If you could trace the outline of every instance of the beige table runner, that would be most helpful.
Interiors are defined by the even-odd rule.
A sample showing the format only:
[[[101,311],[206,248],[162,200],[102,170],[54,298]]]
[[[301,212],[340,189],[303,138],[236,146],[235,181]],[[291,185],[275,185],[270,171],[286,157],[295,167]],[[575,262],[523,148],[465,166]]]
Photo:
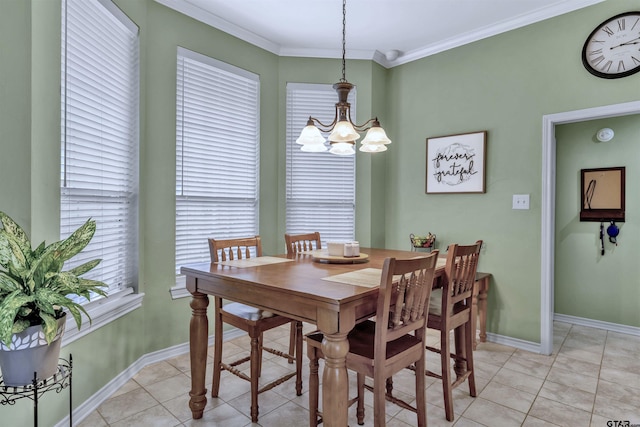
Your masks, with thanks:
[[[262,256],[260,257],[251,258],[243,259],[231,260],[219,262],[217,264],[228,266],[241,267],[255,267],[263,265],[280,263],[293,261],[293,260],[285,258],[266,256]]]

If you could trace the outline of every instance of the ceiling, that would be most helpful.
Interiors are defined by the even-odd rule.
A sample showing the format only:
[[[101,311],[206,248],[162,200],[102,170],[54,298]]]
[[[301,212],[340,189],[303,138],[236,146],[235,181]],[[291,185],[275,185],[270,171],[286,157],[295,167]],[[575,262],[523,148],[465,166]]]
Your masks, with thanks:
[[[431,55],[446,50],[598,3],[605,0],[348,0],[346,6],[346,58],[373,60],[388,68]],[[155,0],[157,2],[280,56],[340,58],[342,54],[342,2],[338,0]]]

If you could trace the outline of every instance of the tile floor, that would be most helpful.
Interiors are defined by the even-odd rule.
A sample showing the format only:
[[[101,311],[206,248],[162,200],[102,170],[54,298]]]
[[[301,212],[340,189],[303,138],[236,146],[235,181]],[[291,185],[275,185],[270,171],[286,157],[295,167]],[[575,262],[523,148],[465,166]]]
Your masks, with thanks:
[[[451,423],[445,420],[440,381],[427,376],[427,418],[429,426],[554,426],[603,427],[613,425],[609,420],[629,420],[631,425],[640,423],[640,337],[556,322],[554,326],[554,353],[549,357],[493,343],[480,343],[475,353],[477,398],[470,398],[466,383],[454,390],[455,421]],[[224,371],[220,397],[214,400],[210,396],[202,420],[192,420],[188,406],[188,393],[190,386],[188,354],[161,362],[144,368],[120,390],[80,423],[79,427],[130,426],[210,426],[233,427],[237,426],[288,427],[306,426],[308,422],[307,366],[305,352],[303,373],[304,387],[302,396],[295,396],[293,379],[259,396],[260,419],[258,424],[251,424],[249,416],[249,384]],[[405,427],[415,425],[415,414],[388,403],[386,413],[388,427]],[[263,375],[268,381],[266,373],[293,368],[284,361],[265,352]],[[267,333],[264,337],[274,345],[286,350],[289,330],[287,326]],[[407,371],[394,377],[395,393],[411,392],[413,385],[412,373]],[[225,343],[223,352],[228,355],[249,351],[248,338],[242,337]],[[372,396],[367,392],[365,426],[372,426]],[[427,363],[433,371],[439,364],[438,356],[427,351]],[[350,426],[356,426],[354,406],[349,411]],[[438,343],[438,337],[430,330],[429,343]],[[208,364],[207,381],[211,379],[211,363]]]

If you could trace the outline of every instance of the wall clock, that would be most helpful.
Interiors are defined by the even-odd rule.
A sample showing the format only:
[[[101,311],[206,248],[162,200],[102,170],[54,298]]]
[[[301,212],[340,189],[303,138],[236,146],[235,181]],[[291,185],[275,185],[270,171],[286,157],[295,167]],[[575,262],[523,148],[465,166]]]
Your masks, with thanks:
[[[586,40],[582,52],[582,61],[586,69],[592,74],[600,78],[614,79],[628,76],[640,71],[640,11],[632,11],[623,13],[609,18],[596,27]]]

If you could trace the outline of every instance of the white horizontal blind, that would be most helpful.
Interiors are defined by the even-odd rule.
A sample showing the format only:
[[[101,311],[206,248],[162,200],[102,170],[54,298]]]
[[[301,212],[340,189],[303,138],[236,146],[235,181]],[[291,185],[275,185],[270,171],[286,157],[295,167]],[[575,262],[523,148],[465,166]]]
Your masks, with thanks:
[[[182,264],[210,261],[207,238],[234,238],[258,234],[259,160],[259,79],[257,75],[211,58],[182,48],[178,48],[177,61],[176,171],[176,273]]]
[[[338,100],[337,94],[330,84],[313,84],[287,83],[286,168],[286,233],[304,233],[319,230],[324,245],[331,240],[352,240],[355,235],[355,156],[337,156],[328,152],[316,153],[302,152],[299,145],[295,141],[311,116],[327,124],[332,122],[335,114],[335,104]],[[349,95],[352,115],[355,119],[355,88]]]
[[[109,285],[108,292],[112,294],[136,284],[137,228],[137,189],[139,129],[139,47],[138,28],[110,0],[65,0],[62,4],[62,70],[61,214],[60,235],[64,239],[90,218],[96,221],[97,229],[93,239],[85,250],[66,263],[65,268],[71,268],[93,259],[102,259],[102,263],[82,277],[103,281]]]

